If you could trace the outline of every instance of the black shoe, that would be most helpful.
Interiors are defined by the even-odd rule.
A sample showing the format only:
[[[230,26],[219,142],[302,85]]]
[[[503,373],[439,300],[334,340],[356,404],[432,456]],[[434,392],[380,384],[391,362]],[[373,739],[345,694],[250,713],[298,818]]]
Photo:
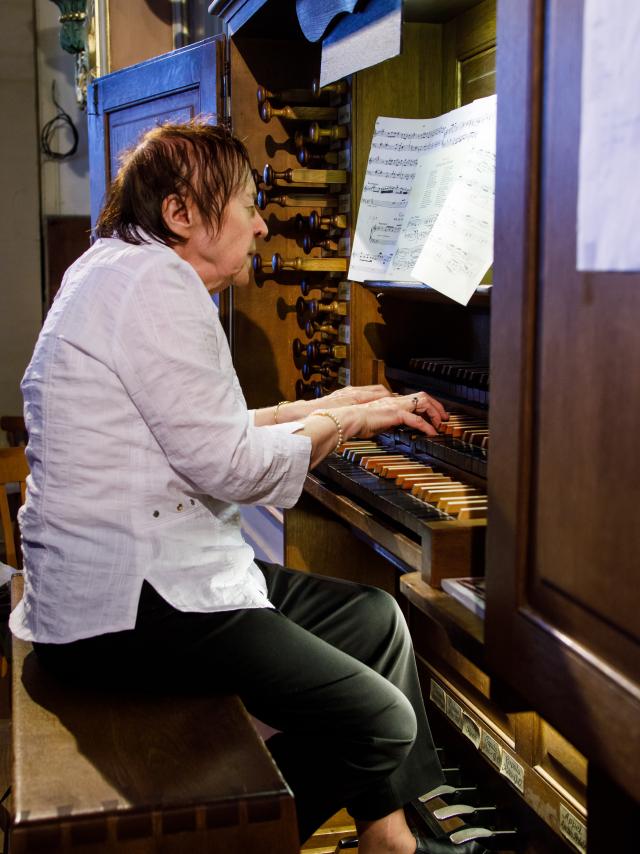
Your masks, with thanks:
[[[444,837],[439,839],[427,837],[417,833],[414,828],[414,835],[416,836],[417,846],[415,854],[488,854],[487,849],[482,845],[475,841],[467,842],[457,845],[451,842],[448,838]]]

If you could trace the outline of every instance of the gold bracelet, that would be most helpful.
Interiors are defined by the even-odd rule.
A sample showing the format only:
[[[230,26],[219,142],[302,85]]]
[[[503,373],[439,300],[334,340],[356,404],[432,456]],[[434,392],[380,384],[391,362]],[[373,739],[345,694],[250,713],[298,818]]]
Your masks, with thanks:
[[[274,417],[274,423],[277,424],[278,422],[278,413],[281,406],[291,403],[291,401],[285,400],[283,400],[278,403],[275,408]]]
[[[344,440],[343,429],[341,423],[335,414],[329,410],[316,410],[310,414],[316,416],[325,416],[331,419],[336,426],[338,433],[338,440],[333,452],[337,452],[338,448],[342,445]]]

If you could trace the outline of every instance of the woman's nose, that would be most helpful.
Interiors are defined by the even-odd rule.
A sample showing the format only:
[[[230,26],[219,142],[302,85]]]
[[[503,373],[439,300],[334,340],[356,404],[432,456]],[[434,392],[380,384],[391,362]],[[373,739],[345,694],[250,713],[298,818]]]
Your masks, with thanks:
[[[257,223],[256,221],[255,233],[256,237],[266,237],[268,233],[268,228],[266,223],[262,216],[256,211]]]

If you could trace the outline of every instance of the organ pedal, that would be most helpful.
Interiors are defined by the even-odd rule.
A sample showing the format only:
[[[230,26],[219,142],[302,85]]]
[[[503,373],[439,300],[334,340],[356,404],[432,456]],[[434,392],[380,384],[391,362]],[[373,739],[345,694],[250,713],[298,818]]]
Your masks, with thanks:
[[[465,815],[470,815],[484,811],[496,811],[497,806],[477,806],[469,804],[454,804],[438,808],[433,811],[433,815],[440,821],[444,821],[454,817],[459,817]]]

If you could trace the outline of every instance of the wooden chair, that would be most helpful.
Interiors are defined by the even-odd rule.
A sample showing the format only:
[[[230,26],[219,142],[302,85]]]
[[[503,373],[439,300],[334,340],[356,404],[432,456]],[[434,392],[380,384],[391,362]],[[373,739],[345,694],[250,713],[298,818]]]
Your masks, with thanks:
[[[23,447],[0,448],[0,517],[5,550],[4,559],[8,565],[16,569],[21,566],[20,548],[17,533],[16,513],[19,506],[24,502],[26,489],[26,478],[29,470]],[[10,692],[10,671],[8,657],[8,628],[4,621],[0,629],[3,636],[3,649],[0,655],[0,797],[0,828],[3,832],[3,854],[8,850],[8,833],[10,822],[10,814],[6,807],[5,801],[10,792],[11,777],[10,764],[10,717],[11,713]],[[2,419],[4,428],[6,419]]]
[[[15,507],[10,507],[10,498],[7,487],[12,484],[19,484],[20,504],[25,500],[26,480],[29,470],[23,446],[10,448],[0,448],[0,516],[5,547],[5,562],[16,569],[20,568],[19,549],[15,516]]]
[[[0,416],[0,429],[6,432],[9,447],[17,447],[26,445],[28,438],[24,418],[21,416]]]

